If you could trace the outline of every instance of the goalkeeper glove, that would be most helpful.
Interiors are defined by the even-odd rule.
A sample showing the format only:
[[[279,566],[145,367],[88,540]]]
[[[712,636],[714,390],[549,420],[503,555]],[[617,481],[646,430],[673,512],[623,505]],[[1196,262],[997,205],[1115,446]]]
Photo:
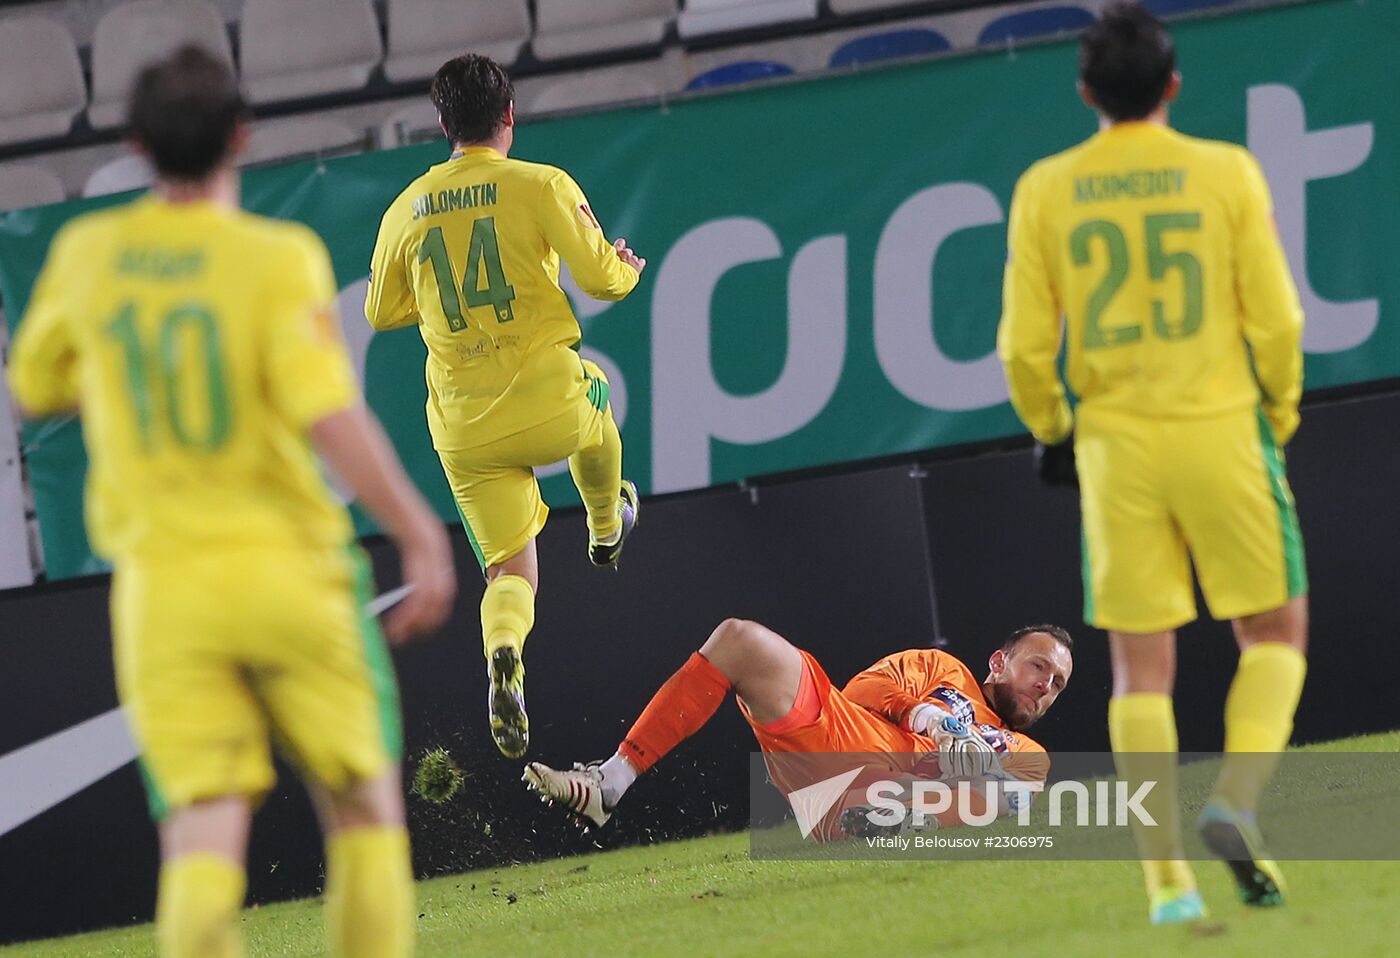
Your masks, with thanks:
[[[931,703],[921,703],[909,711],[905,725],[914,733],[932,738],[937,743],[940,772],[942,778],[984,778],[1003,773],[999,758],[991,745],[980,734],[940,707]]]

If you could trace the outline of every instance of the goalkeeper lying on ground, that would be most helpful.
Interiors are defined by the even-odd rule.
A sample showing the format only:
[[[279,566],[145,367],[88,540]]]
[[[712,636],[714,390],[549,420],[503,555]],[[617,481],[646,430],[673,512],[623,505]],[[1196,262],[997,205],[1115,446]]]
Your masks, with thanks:
[[[944,774],[978,776],[994,771],[1002,753],[1026,753],[1026,760],[1045,755],[1043,746],[1023,734],[1051,707],[1072,672],[1071,638],[1065,630],[1050,624],[1016,630],[989,659],[987,679],[979,685],[968,667],[953,655],[934,649],[916,649],[887,656],[837,690],[814,657],[758,623],[730,618],[719,625],[702,647],[659,689],[611,758],[563,772],[535,762],[526,766],[524,780],[544,797],[563,805],[581,819],[602,826],[634,780],[711,718],[731,688],[766,757],[781,753],[879,753],[891,757],[882,774],[918,773],[920,756],[935,755]],[[772,783],[787,795],[821,777],[799,763],[767,759]],[[818,839],[840,838],[839,806],[815,833]]]

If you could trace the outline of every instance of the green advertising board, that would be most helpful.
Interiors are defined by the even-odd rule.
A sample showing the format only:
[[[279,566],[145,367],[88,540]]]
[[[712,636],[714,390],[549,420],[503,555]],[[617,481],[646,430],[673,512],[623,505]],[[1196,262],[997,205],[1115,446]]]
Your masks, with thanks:
[[[582,184],[610,236],[624,236],[651,263],[637,291],[621,304],[602,304],[574,295],[587,353],[609,370],[626,449],[626,472],[646,492],[670,492],[762,475],[1019,434],[994,351],[1008,202],[1016,178],[1031,162],[1091,135],[1095,120],[1075,95],[1075,46],[1066,41],[1009,52],[985,53],[527,125],[519,129],[514,155],[564,166]],[[1400,103],[1393,95],[1392,44],[1400,29],[1400,4],[1343,0],[1184,22],[1175,29],[1186,86],[1171,119],[1186,132],[1250,145],[1275,190],[1278,223],[1307,309],[1307,387],[1314,389],[1400,376],[1400,281],[1391,265],[1400,261],[1400,196],[1392,182],[1400,155]],[[368,395],[414,477],[446,519],[456,518],[424,422],[423,346],[412,329],[371,337],[358,311],[379,216],[401,187],[447,152],[440,143],[248,173],[243,202],[252,211],[306,222],[326,239],[342,289],[343,319]],[[50,577],[98,571],[81,528],[82,454],[78,426],[37,423],[24,436]],[[96,200],[12,213],[0,218],[0,280],[11,324],[17,322],[52,234],[69,217],[115,200]],[[576,502],[566,473],[554,468],[541,481],[554,506]]]

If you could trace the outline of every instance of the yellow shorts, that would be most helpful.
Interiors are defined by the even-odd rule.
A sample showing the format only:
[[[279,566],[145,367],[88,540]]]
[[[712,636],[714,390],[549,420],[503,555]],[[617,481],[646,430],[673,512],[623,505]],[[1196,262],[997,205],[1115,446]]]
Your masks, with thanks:
[[[203,799],[231,795],[261,796],[276,782],[269,739],[275,737],[284,756],[311,780],[335,792],[354,782],[377,777],[403,756],[397,691],[388,652],[376,620],[364,610],[373,589],[367,562],[358,548],[315,552],[249,548],[238,551],[185,559],[125,563],[114,573],[111,602],[118,690],[138,745],[152,813],[159,822],[169,811]]]
[[[1301,535],[1281,453],[1262,411],[1248,410],[1208,419],[1156,420],[1116,412],[1081,408],[1076,426],[1075,445],[1081,488],[1085,621],[1099,628],[1135,634],[1171,630],[1194,620],[1197,614],[1192,583],[1192,561],[1212,616],[1228,620],[1273,609],[1308,591]]]
[[[583,380],[576,399],[564,405],[557,414],[539,424],[490,443],[461,451],[437,450],[470,542],[483,571],[519,553],[544,527],[549,511],[541,496],[533,469],[557,462],[602,443],[604,421],[611,417],[607,376],[594,362],[582,360]]]

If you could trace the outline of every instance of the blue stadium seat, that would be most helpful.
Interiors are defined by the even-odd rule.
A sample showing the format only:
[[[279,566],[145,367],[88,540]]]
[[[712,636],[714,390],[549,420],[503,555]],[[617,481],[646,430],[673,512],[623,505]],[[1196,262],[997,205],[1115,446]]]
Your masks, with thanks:
[[[1240,2],[1240,0],[1145,0],[1144,4],[1150,11],[1159,16],[1168,15],[1202,9],[1228,6]]]
[[[983,29],[978,39],[978,44],[1000,44],[1014,39],[1040,36],[1065,31],[1077,31],[1095,22],[1095,15],[1084,9],[1068,5],[1048,8],[1015,12],[994,20]]]
[[[795,71],[788,65],[771,61],[745,61],[717,67],[692,79],[686,86],[686,90],[696,90],[792,75]]]
[[[868,62],[940,52],[951,49],[951,44],[943,35],[931,30],[919,28],[899,30],[859,37],[844,44],[833,53],[830,62],[831,67],[846,67]]]

